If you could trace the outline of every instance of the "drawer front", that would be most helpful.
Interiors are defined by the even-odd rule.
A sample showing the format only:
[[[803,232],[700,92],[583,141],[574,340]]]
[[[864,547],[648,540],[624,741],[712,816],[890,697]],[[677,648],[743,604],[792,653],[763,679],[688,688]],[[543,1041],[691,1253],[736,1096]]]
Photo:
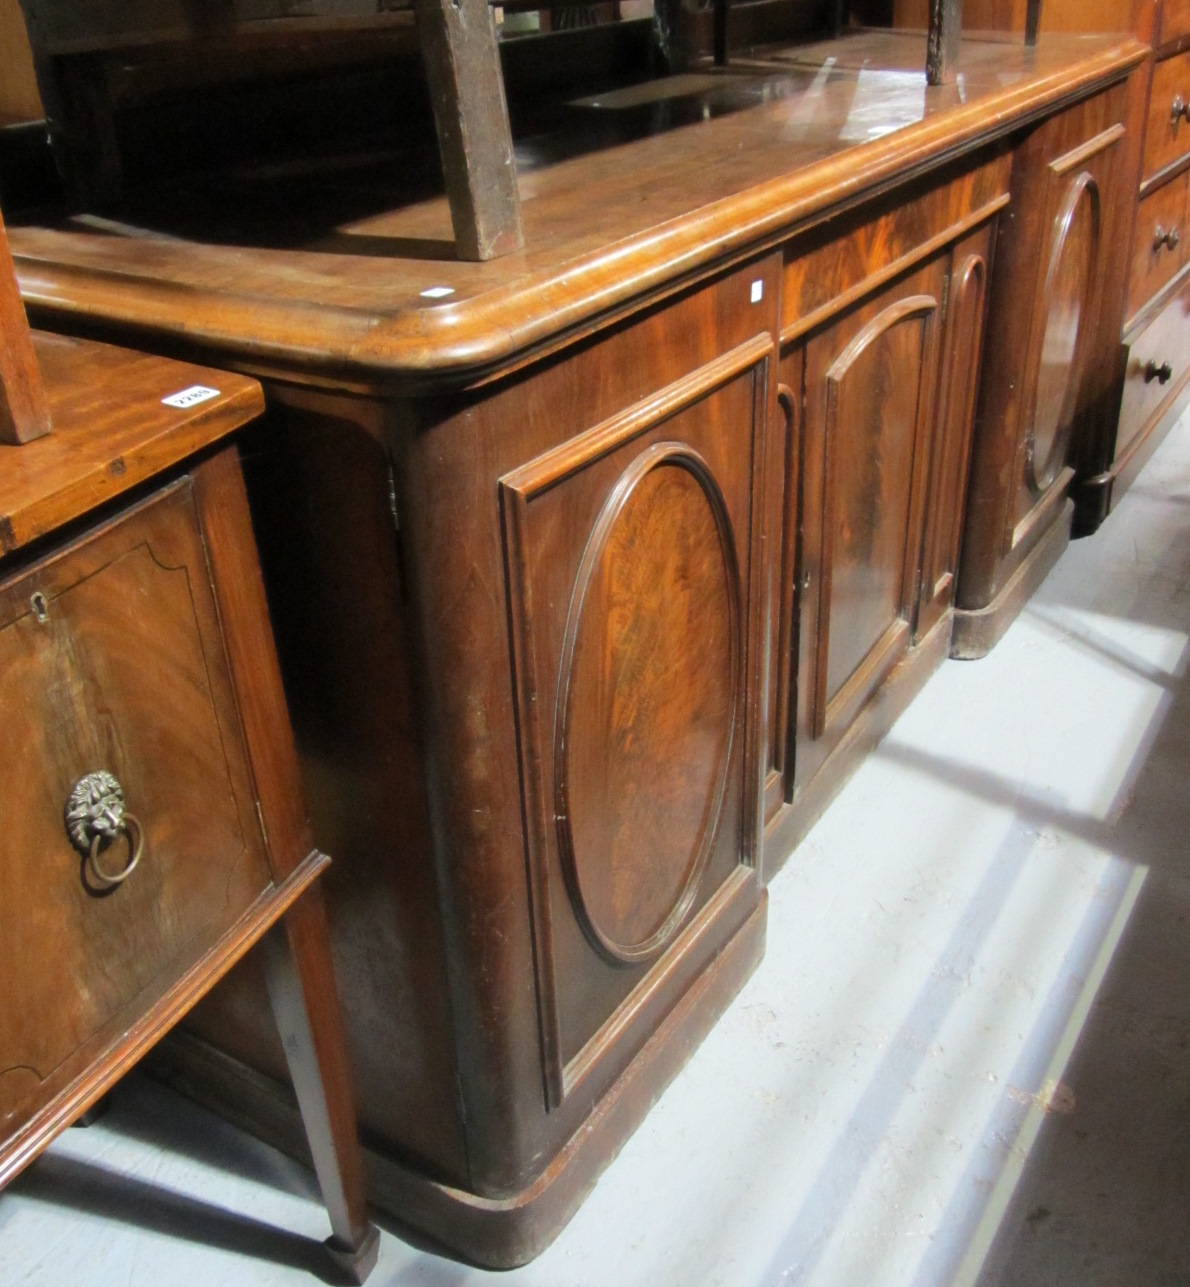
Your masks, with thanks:
[[[6,734],[0,777],[5,816],[0,833],[0,1059],[0,1131],[12,1130],[74,1077],[225,930],[271,882],[190,483],[186,481],[0,588],[0,708],[5,712]],[[109,885],[67,835],[63,812],[76,781],[101,769],[116,776],[131,818],[109,844],[102,841],[93,858],[102,872],[118,873],[140,843],[143,856],[124,882]]]
[[[1190,151],[1190,125],[1184,113],[1190,102],[1190,52],[1156,63],[1150,94],[1144,149],[1144,177],[1146,181],[1176,162]]]
[[[1148,195],[1139,205],[1135,230],[1128,297],[1127,316],[1132,317],[1164,286],[1170,281],[1187,261],[1188,231],[1186,224],[1188,186],[1190,186],[1190,173],[1182,175]]]
[[[907,198],[902,190],[888,209],[874,215],[869,208],[791,241],[785,250],[780,321],[782,341],[789,341],[868,292],[974,226],[1007,201],[1011,158],[1001,156],[966,174]]]
[[[1190,33],[1190,0],[1163,0],[1159,34],[1157,38],[1158,44],[1164,44],[1178,39]]]
[[[1116,447],[1116,460],[1127,454],[1131,444],[1138,439],[1180,390],[1190,373],[1190,281],[1130,343]]]

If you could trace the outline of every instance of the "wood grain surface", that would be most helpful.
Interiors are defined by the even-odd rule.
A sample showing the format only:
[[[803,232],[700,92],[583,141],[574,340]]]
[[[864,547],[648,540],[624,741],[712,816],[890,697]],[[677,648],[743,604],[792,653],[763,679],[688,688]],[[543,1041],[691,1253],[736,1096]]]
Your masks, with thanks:
[[[964,41],[958,86],[925,86],[925,36],[883,32],[772,52],[719,73],[687,125],[656,133],[616,99],[581,108],[601,147],[559,134],[523,141],[517,157],[526,246],[482,265],[453,257],[446,199],[396,207],[374,172],[345,171],[333,213],[295,185],[239,174],[215,195],[182,188],[116,211],[15,233],[26,297],[56,319],[131,334],[267,375],[271,410],[250,439],[249,484],[316,844],[337,854],[326,897],[362,1119],[421,1221],[468,1257],[500,1265],[555,1233],[569,1193],[623,1142],[600,1126],[630,1087],[659,1086],[648,1053],[662,1031],[697,1032],[690,1004],[758,929],[767,838],[780,857],[947,651],[986,306],[997,393],[1032,397],[1050,316],[1046,272],[1056,262],[1055,336],[1085,327],[1096,250],[1128,239],[1108,232],[1128,78],[1146,48],[1129,37]],[[196,1022],[258,1088],[285,1071],[258,983],[245,973]],[[1022,415],[977,462],[992,577],[1025,475]],[[1052,250],[1064,198],[1072,193],[1068,261]],[[1084,170],[1112,201],[1083,217]]]
[[[1162,172],[1179,163],[1190,151],[1190,120],[1186,117],[1190,108],[1190,53],[1183,53],[1156,63],[1153,72],[1146,129],[1142,182],[1148,184],[1154,181]]]
[[[1161,7],[1161,15],[1158,42],[1164,44],[1174,41],[1190,33],[1190,0],[1163,0]]]
[[[1190,347],[1190,289],[1184,281],[1173,295],[1161,301],[1154,315],[1128,336],[1128,358],[1116,450],[1121,465],[1126,468],[1141,440],[1153,431],[1169,406],[1173,405],[1190,376],[1190,363],[1186,360]]]
[[[260,386],[250,379],[92,341],[35,332],[33,348],[46,383],[48,408],[56,429],[47,437],[20,447],[0,444],[0,554],[9,553],[169,469],[220,439],[260,413],[264,404]],[[217,393],[185,409],[166,406],[161,399],[197,386],[212,389]]]
[[[0,590],[0,703],[10,727],[4,791],[11,825],[3,829],[3,969],[9,981],[0,1060],[4,1107],[9,1114],[26,1102],[11,1083],[26,1078],[36,1099],[58,1083],[68,1057],[106,1032],[141,992],[192,952],[192,944],[228,928],[272,882],[253,808],[253,790],[236,717],[189,487],[182,487],[107,533]],[[77,779],[101,768],[116,775],[141,829],[146,856],[126,882],[105,894],[88,876],[61,823],[66,801]],[[117,866],[123,841],[118,841],[106,866]]]
[[[991,286],[991,309],[978,408],[965,533],[957,594],[963,611],[986,609],[1052,524],[1061,520],[1077,460],[1100,439],[1116,379],[1128,256],[1120,253],[1131,219],[1131,187],[1127,180],[1135,135],[1127,128],[1133,85],[1122,85],[1054,117],[1027,136],[1013,159],[1011,221],[1006,222],[997,241]]]
[[[0,474],[22,526],[70,533],[30,562],[10,520],[11,549],[0,551],[0,700],[9,733],[1,775],[7,824],[0,835],[0,965],[8,982],[0,999],[0,1186],[7,1182],[186,1014],[284,916],[287,924],[267,940],[273,1005],[333,1232],[327,1251],[339,1269],[360,1282],[375,1262],[378,1234],[369,1226],[351,1083],[320,890],[308,888],[328,860],[312,848],[236,449],[226,446],[137,503],[101,509],[100,502],[171,467],[255,415],[262,399],[256,382],[233,376],[228,390],[198,400],[218,408],[205,438],[183,410],[161,407],[162,391],[177,392],[176,379],[219,374],[83,342],[63,341],[64,366],[50,365],[48,395],[72,411],[62,431],[31,445],[6,447],[14,467]],[[82,852],[63,824],[66,804],[80,778],[102,771],[116,778],[126,809],[122,831]],[[93,490],[97,458],[121,464],[109,493]],[[118,375],[131,373],[122,420]],[[131,467],[109,454],[114,446],[127,450]],[[14,462],[28,459],[38,467],[20,472]],[[112,430],[107,443],[92,421]],[[118,882],[102,876],[126,868]]]
[[[517,160],[526,249],[485,264],[465,264],[433,249],[452,242],[446,198],[338,221],[295,245],[244,249],[220,224],[244,220],[267,194],[251,186],[222,207],[197,194],[157,210],[99,221],[83,218],[54,229],[14,229],[13,244],[25,299],[43,308],[222,349],[253,369],[282,369],[302,380],[380,381],[447,373],[482,373],[547,344],[726,255],[759,246],[964,149],[1003,137],[1032,118],[1126,73],[1144,58],[1144,47],[1129,37],[1051,37],[1028,53],[1005,41],[965,41],[959,54],[963,85],[925,88],[925,36],[883,31],[804,48],[751,70],[774,84],[767,102],[683,128],[547,164],[523,149]],[[420,294],[434,286],[453,292],[435,301]]]
[[[1178,176],[1141,199],[1138,205],[1133,237],[1132,259],[1128,290],[1126,318],[1135,318],[1144,307],[1185,265],[1190,248],[1190,171]]]

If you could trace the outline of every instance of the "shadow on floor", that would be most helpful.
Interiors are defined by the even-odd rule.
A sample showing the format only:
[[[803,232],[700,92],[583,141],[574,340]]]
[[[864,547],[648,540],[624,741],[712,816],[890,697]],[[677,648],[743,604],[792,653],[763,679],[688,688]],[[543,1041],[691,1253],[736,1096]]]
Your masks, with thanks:
[[[1075,1093],[1073,1113],[1048,1116],[979,1279],[979,1287],[1181,1287],[1190,1284],[1190,680],[1184,675],[1167,688],[1166,714],[1125,798],[1119,800],[1109,843],[1115,854],[1150,867],[1149,877],[1068,1065],[1065,1080]],[[1129,496],[1137,574],[1131,614],[1177,631],[1188,629],[1186,588],[1190,578],[1190,530],[1184,468],[1150,468]],[[1084,581],[1064,596],[1097,608],[1095,587]],[[1145,526],[1162,507],[1171,516],[1156,526]],[[1093,630],[1089,623],[1080,623],[1076,635]],[[1030,609],[1045,616],[1043,602]]]
[[[197,1164],[322,1204],[318,1179],[309,1165],[300,1164],[189,1100],[180,1105],[178,1095],[142,1070],[134,1070],[112,1090],[99,1117],[106,1131],[170,1156],[184,1157]],[[13,1188],[34,1199],[81,1211],[102,1214],[116,1221],[156,1229],[181,1239],[212,1245],[325,1275],[329,1271],[320,1244],[250,1220],[242,1220],[243,1227],[220,1228],[227,1218],[240,1222],[242,1218],[150,1185],[140,1185],[146,1194],[162,1197],[156,1205],[162,1223],[147,1223],[136,1216],[142,1205],[96,1191],[134,1183],[83,1161],[46,1153],[15,1181]],[[405,1273],[391,1280],[389,1287],[408,1282],[427,1287],[458,1287],[472,1271],[456,1261],[435,1266],[420,1260]],[[440,1244],[385,1211],[372,1210],[373,1222],[415,1250],[442,1257],[452,1254]],[[291,1256],[284,1255],[285,1240],[294,1244]],[[176,1208],[186,1217],[178,1222],[171,1215]]]
[[[979,1280],[979,1287],[1180,1287],[1190,1283],[1190,926],[1190,880],[1155,870],[1144,890],[1063,1078],[1073,1091],[1072,1112],[1047,1117]]]
[[[875,754],[943,780],[981,799],[1011,807],[1028,827],[1054,827],[1149,870],[1144,886],[1062,1079],[1073,1093],[1045,1121],[979,1277],[977,1287],[1186,1287],[1190,1282],[1190,673],[1154,672],[1081,624],[1065,624],[1036,608],[1043,621],[1115,665],[1164,689],[1162,708],[1107,821],[1077,813],[991,773],[887,741]]]
[[[1074,1094],[1071,1112],[1047,1117],[978,1281],[980,1287],[1186,1287],[1190,1282],[1190,676],[1175,685],[1164,721],[1114,825],[1106,828],[1108,845],[1120,856],[1151,870],[1063,1078]]]
[[[308,1166],[298,1165],[260,1141],[249,1136],[203,1107],[188,1101],[185,1112],[179,1112],[176,1094],[156,1081],[148,1072],[138,1068],[125,1077],[110,1093],[110,1110],[103,1115],[104,1130],[173,1155],[187,1158],[197,1164],[322,1203],[316,1175]]]
[[[200,1244],[309,1273],[326,1284],[346,1281],[335,1274],[321,1243],[177,1192],[110,1171],[80,1159],[51,1153],[44,1155],[12,1186],[27,1198],[59,1205],[192,1243]]]

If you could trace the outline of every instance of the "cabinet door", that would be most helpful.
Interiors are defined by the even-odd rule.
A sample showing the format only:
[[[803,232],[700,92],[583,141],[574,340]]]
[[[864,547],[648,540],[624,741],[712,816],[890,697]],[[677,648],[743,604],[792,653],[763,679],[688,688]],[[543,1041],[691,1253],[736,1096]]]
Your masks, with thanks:
[[[646,1015],[655,990],[698,956],[693,944],[705,928],[755,904],[740,897],[756,880],[749,850],[756,797],[745,776],[747,729],[745,666],[755,478],[761,428],[765,422],[771,341],[766,334],[501,478],[505,522],[547,1090],[555,1107],[598,1067],[623,1055],[635,1016]]]
[[[1106,205],[1113,191],[1113,172],[1122,133],[1113,129],[1051,163],[1049,170],[1048,217],[1045,224],[1046,246],[1031,311],[1029,347],[1025,370],[1027,410],[1019,442],[1016,468],[1017,492],[1005,541],[1008,551],[1031,543],[1052,519],[1054,509],[1064,501],[1072,477],[1073,436],[1080,421],[1089,415],[1087,385],[1097,351],[1099,296],[1109,247],[1105,238]],[[1115,254],[1125,254],[1125,247],[1116,245]]]
[[[1043,123],[1020,143],[1014,156],[1012,214],[999,221],[989,315],[957,596],[960,610],[985,615],[961,622],[956,642],[963,655],[980,655],[993,643],[1051,564],[1050,552],[1059,551],[1076,460],[1086,469],[1095,459],[1106,409],[1113,401],[1119,364],[1119,316],[1130,253],[1120,186],[1126,133],[1122,121],[1128,86],[1122,85]]]
[[[939,339],[946,260],[939,257],[873,297],[805,342],[799,549],[795,572],[797,603],[795,752],[791,788],[799,788],[816,772],[857,715],[905,653],[912,641],[923,533],[923,504],[939,362]]]

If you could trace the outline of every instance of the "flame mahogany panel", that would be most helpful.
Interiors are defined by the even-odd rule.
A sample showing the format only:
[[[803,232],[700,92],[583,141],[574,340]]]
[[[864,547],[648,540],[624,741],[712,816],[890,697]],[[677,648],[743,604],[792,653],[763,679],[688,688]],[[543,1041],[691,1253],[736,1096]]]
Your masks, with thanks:
[[[947,264],[941,257],[838,320],[806,345],[805,479],[802,521],[800,650],[795,788],[802,786],[816,773],[856,716],[910,646],[916,602],[916,576],[921,550],[924,496],[937,385],[942,300]]]
[[[551,452],[502,479],[521,699],[522,762],[531,767],[526,797],[544,800],[553,823],[534,830],[541,864],[533,892],[539,936],[538,984],[546,1000],[545,1056],[553,1095],[566,1094],[597,1053],[590,1045],[655,972],[665,970],[665,951],[748,856],[743,668],[750,560],[751,482],[762,440],[771,339],[763,334],[673,386],[658,400],[677,409],[658,417],[653,398],[568,443],[564,459]]]

